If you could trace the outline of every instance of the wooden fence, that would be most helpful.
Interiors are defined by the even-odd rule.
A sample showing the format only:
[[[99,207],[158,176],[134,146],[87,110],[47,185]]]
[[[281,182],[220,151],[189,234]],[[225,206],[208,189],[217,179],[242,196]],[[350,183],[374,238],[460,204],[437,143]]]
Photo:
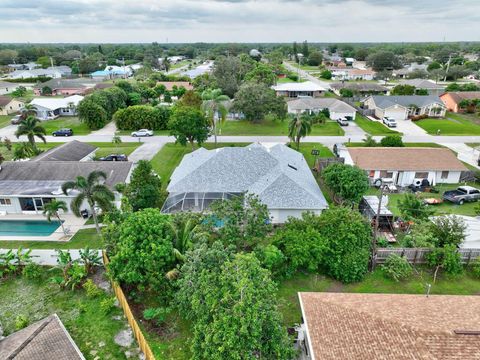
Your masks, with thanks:
[[[422,264],[426,262],[425,255],[432,250],[428,248],[378,248],[376,254],[374,261],[374,265],[379,264],[384,264],[389,255],[396,254],[400,256],[404,257],[412,264]],[[458,251],[461,257],[461,262],[467,265],[478,257],[480,256],[480,249],[459,249]]]
[[[126,297],[123,292],[121,288],[117,283],[112,280],[112,287],[119,302],[123,310],[129,324],[133,332],[141,350],[144,354],[146,360],[155,360],[153,353],[140,328],[137,322],[134,317],[129,305]],[[107,266],[109,262],[108,258],[105,251],[102,251],[103,259],[105,266]]]

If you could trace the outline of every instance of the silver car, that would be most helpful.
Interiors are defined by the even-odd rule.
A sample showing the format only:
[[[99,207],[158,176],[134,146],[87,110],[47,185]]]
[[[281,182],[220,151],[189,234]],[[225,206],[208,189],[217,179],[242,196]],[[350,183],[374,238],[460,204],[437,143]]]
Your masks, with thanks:
[[[397,125],[396,120],[391,118],[386,117],[385,116],[382,120],[385,125],[391,128],[392,127],[397,127]]]
[[[146,137],[153,136],[154,134],[152,130],[145,129],[142,129],[135,131],[131,133],[131,136],[134,137]]]

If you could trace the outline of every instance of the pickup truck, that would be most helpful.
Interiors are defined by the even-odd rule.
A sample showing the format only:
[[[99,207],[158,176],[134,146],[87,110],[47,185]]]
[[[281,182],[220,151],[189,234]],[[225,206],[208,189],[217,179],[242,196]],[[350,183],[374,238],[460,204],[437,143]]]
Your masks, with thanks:
[[[467,202],[472,202],[480,200],[480,190],[470,186],[459,186],[456,190],[446,191],[443,195],[443,199],[447,201],[461,205]]]

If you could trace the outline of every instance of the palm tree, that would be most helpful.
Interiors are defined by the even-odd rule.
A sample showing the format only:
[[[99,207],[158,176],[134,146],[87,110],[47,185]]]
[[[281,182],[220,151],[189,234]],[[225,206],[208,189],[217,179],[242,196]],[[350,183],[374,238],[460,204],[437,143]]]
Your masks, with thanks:
[[[289,131],[288,135],[290,139],[296,143],[297,150],[299,149],[300,143],[300,138],[304,137],[310,133],[312,128],[311,121],[309,117],[304,115],[297,114],[297,116],[292,119],[289,124]]]
[[[100,180],[105,180],[107,177],[103,171],[94,171],[89,174],[87,178],[80,176],[77,177],[75,181],[68,181],[62,185],[62,191],[66,196],[69,190],[75,190],[79,192],[78,194],[71,203],[71,209],[74,214],[79,217],[81,216],[81,206],[85,200],[88,202],[96,227],[97,232],[100,236],[100,229],[96,210],[94,206],[98,205],[102,211],[108,211],[112,206],[112,201],[114,201],[115,197],[113,193],[106,185],[99,183]]]
[[[35,150],[37,149],[35,141],[35,137],[37,137],[46,143],[46,131],[43,126],[39,125],[40,121],[36,117],[30,115],[25,119],[21,121],[15,133],[16,137],[18,138],[23,135],[27,136],[29,142]]]
[[[211,90],[209,89],[202,92],[201,97],[203,101],[202,106],[203,110],[206,111],[207,115],[210,120],[213,130],[215,141],[215,147],[217,143],[217,128],[216,126],[217,114],[220,115],[221,121],[224,122],[227,112],[227,110],[223,103],[224,102],[229,100],[229,97],[225,95],[222,95],[222,89],[215,89]]]
[[[25,104],[23,108],[20,110],[22,119],[26,119],[29,116],[35,116],[37,108],[33,105],[31,104]]]
[[[112,139],[112,143],[116,145],[116,150],[118,153],[118,145],[122,143],[122,140],[120,136],[116,134],[115,134]]]
[[[80,259],[81,259],[84,265],[86,275],[87,274],[91,274],[93,271],[93,267],[96,266],[101,266],[101,258],[98,253],[98,250],[91,249],[87,246],[84,250],[79,250]]]
[[[51,222],[51,217],[56,217],[60,223],[63,233],[66,234],[66,229],[65,231],[64,225],[60,217],[59,212],[62,209],[65,213],[68,209],[67,206],[65,201],[64,201],[53,199],[52,201],[46,204],[44,204],[44,209],[43,214],[46,215],[48,221]]]
[[[28,142],[20,142],[15,145],[13,152],[13,156],[14,160],[26,159],[34,156],[38,154],[39,151],[35,148]]]

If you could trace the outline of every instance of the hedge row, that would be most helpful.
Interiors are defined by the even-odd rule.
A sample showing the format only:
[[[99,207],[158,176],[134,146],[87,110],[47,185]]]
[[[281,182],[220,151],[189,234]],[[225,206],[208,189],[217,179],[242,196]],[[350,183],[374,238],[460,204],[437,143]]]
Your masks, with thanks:
[[[171,110],[167,107],[144,105],[135,105],[117,111],[114,115],[113,118],[119,130],[136,130],[144,128],[154,130],[163,130],[167,129],[167,124],[170,117]]]

